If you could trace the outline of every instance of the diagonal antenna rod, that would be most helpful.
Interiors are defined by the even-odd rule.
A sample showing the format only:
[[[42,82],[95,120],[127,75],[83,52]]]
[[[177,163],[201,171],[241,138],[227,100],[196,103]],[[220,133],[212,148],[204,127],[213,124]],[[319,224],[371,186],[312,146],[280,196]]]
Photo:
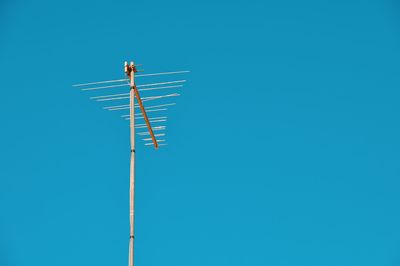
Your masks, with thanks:
[[[139,105],[143,116],[145,120],[145,122],[147,126],[151,137],[153,141],[153,143],[156,149],[158,148],[157,140],[156,139],[152,130],[149,119],[148,118],[145,110],[141,99],[139,93],[135,85],[134,90],[134,92]],[[131,117],[133,117],[132,115]],[[134,120],[133,118],[132,120]]]

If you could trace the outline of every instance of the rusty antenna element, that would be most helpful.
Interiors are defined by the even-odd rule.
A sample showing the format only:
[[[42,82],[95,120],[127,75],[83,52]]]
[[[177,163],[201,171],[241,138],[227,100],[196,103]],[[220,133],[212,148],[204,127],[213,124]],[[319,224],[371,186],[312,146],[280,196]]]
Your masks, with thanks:
[[[140,77],[148,77],[174,75],[187,73],[190,71],[181,71],[165,72],[145,74],[136,74],[139,70],[136,68],[141,65],[136,65],[132,61],[129,65],[126,61],[123,68],[127,78],[86,83],[73,85],[73,87],[82,87],[81,91],[92,91],[130,88],[128,93],[124,92],[102,95],[92,96],[89,98],[97,102],[105,103],[116,101],[122,104],[104,106],[103,109],[110,111],[118,111],[129,110],[129,114],[123,114],[119,117],[129,121],[130,129],[131,160],[130,161],[130,213],[130,230],[128,266],[134,266],[134,210],[135,178],[135,134],[136,128],[143,131],[136,132],[137,136],[143,137],[144,146],[154,146],[155,150],[162,146],[167,145],[164,140],[166,127],[165,123],[168,117],[163,112],[167,111],[169,107],[177,104],[174,102],[166,102],[164,101],[181,95],[175,92],[171,92],[171,89],[181,88],[187,80],[178,80],[166,81],[136,85],[135,78]],[[168,90],[168,94],[156,95],[147,95],[144,97],[139,96],[141,92],[147,93],[153,91],[159,91],[162,90]],[[146,106],[144,103],[162,100],[158,104]],[[146,113],[162,113],[162,115],[149,117]],[[145,123],[135,124],[136,120],[144,120]],[[139,109],[141,111],[135,114],[135,109]]]

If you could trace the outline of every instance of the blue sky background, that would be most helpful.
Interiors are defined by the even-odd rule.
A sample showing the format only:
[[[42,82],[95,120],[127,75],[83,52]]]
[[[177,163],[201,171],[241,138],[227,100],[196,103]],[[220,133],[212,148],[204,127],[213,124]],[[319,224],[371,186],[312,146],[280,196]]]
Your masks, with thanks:
[[[259,0],[239,1],[16,1],[1,1],[0,8],[0,81],[1,93],[0,116],[0,266],[127,265],[129,232],[128,201],[129,163],[129,133],[127,124],[114,113],[101,110],[101,106],[71,85],[76,83],[123,77],[122,61],[133,59],[149,72],[189,69],[188,82],[176,107],[170,109],[167,135],[169,146],[156,152],[139,144],[137,149],[136,234],[136,266],[289,265],[319,266],[348,265],[400,265],[400,163],[400,90],[400,5],[394,1],[263,1]]]

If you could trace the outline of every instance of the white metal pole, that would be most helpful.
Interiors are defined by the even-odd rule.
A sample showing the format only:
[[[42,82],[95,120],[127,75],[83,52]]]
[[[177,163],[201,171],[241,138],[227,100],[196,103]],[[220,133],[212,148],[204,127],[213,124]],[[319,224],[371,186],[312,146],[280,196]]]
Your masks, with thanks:
[[[131,150],[130,173],[130,232],[129,255],[129,266],[134,266],[134,201],[135,167],[135,119],[130,119],[130,136]],[[135,63],[131,62],[129,72],[130,70],[130,117],[135,117],[135,111],[134,100],[135,96],[134,89],[135,91],[134,74],[134,64]]]

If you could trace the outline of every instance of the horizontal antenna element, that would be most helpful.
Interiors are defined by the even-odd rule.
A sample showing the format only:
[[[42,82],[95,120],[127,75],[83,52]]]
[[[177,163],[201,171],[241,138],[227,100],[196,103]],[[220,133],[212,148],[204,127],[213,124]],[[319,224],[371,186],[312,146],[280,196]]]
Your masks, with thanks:
[[[120,79],[116,80],[112,80],[102,81],[96,82],[86,83],[71,85],[74,87],[84,86],[93,85],[99,84],[112,83],[125,81],[129,81],[129,79]]]
[[[128,81],[130,80],[126,78],[124,79],[120,79],[110,80],[95,82],[85,83],[71,85],[74,87],[86,86],[93,85],[111,83]],[[188,73],[191,71],[176,71],[172,72],[162,72],[158,73],[140,74],[134,76],[136,77],[157,76],[164,75],[180,74],[184,73]],[[140,65],[135,65],[138,66]]]
[[[148,91],[157,90],[169,88],[179,88],[184,86],[182,85],[175,85],[171,86],[167,86],[159,87],[155,87],[140,89],[138,90],[142,92],[143,91]]]
[[[178,80],[176,81],[163,82],[148,84],[138,85],[135,87],[142,88],[140,87],[154,86],[161,85],[170,84],[183,83],[187,81],[185,80]]]
[[[108,88],[121,87],[126,87],[130,85],[128,84],[118,84],[120,85],[116,85],[104,86],[98,87],[86,88],[80,90],[85,91],[95,90]]]
[[[145,101],[155,100],[163,98],[174,97],[180,96],[180,94],[176,93],[172,94],[164,95],[157,96],[153,96],[143,97],[142,99],[143,103]]]
[[[88,99],[95,99],[108,98],[112,97],[125,96],[129,96],[129,93],[121,93],[119,94],[108,95],[96,96],[91,97]]]
[[[176,74],[188,73],[191,71],[175,71],[173,72],[167,72],[155,73],[145,74],[141,74],[135,75],[135,77],[139,77],[152,76],[167,75]]]

